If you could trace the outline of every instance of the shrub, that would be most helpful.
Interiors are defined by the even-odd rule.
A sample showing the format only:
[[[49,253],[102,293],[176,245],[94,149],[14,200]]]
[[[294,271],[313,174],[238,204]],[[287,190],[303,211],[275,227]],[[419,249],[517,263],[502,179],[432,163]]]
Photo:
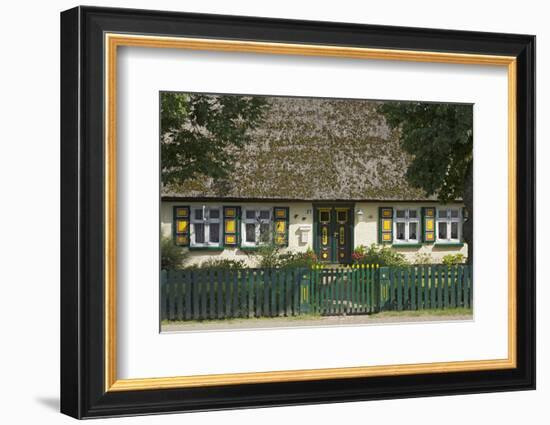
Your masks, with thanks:
[[[214,269],[233,270],[237,270],[247,268],[246,264],[243,260],[221,259],[213,258],[203,262],[199,264],[195,264],[187,266],[186,269]]]
[[[275,245],[272,244],[260,246],[254,255],[258,257],[258,268],[277,268],[280,264],[280,260],[279,256],[280,254],[281,248]]]
[[[442,260],[442,264],[450,266],[461,264],[465,263],[465,256],[459,253],[454,255],[452,254],[445,255]]]
[[[208,268],[215,269],[238,270],[246,268],[246,263],[242,260],[234,260],[226,259],[212,258],[201,263],[201,268],[204,269]]]
[[[310,249],[305,252],[286,252],[279,255],[279,262],[278,267],[283,268],[311,268],[315,264],[317,264],[317,257],[315,253]]]
[[[435,262],[431,255],[428,253],[417,253],[414,258],[414,264],[419,265],[423,265],[434,264]]]
[[[175,245],[172,239],[167,237],[162,237],[160,245],[161,249],[161,270],[172,270],[183,269],[184,263],[188,256],[188,252],[182,248]]]
[[[266,245],[261,247],[253,254],[258,257],[258,268],[310,268],[317,263],[317,256],[310,248],[305,252],[299,252],[283,251],[282,248],[275,245]]]
[[[355,249],[352,255],[352,261],[356,264],[377,264],[381,266],[403,266],[408,264],[404,255],[386,246],[378,247],[375,243],[369,246],[371,247],[360,246]]]

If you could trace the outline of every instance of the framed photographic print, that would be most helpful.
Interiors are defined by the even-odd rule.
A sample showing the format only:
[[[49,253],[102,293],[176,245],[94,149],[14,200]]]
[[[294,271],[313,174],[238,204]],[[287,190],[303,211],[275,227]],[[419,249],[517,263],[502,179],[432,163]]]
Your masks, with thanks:
[[[78,7],[61,13],[61,159],[62,165],[61,412],[80,418],[530,389],[535,387],[535,329],[534,36],[86,7]]]

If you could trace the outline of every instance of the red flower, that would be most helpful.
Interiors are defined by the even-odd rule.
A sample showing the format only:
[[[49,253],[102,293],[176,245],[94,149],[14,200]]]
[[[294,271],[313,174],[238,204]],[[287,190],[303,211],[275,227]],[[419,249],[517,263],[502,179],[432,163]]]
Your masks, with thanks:
[[[352,255],[352,259],[355,261],[360,261],[364,256],[365,255],[355,252]]]

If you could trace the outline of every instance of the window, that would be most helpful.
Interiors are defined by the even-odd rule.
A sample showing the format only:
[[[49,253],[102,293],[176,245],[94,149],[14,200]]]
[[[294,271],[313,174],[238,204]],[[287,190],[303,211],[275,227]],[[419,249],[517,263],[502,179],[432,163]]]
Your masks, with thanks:
[[[191,247],[219,247],[221,239],[221,207],[201,206],[203,207],[193,207],[191,210]]]
[[[326,223],[330,222],[330,210],[320,210],[319,213],[319,221],[322,223]]]
[[[242,246],[247,246],[251,247],[266,244],[271,241],[271,209],[263,208],[245,208],[244,210],[242,228],[243,226],[243,231]]]
[[[419,230],[420,230],[418,209],[399,208],[401,209],[395,209],[394,230],[394,243],[419,243]]]
[[[437,211],[437,242],[454,243],[459,243],[461,239],[462,225],[461,208],[439,208]]]

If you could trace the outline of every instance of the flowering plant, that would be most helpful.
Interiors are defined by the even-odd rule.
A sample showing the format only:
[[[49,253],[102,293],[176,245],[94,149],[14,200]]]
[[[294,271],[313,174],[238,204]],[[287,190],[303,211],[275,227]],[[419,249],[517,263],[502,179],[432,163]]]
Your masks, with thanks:
[[[389,247],[380,247],[373,243],[369,248],[362,245],[357,247],[354,251],[351,257],[353,262],[357,264],[377,264],[381,266],[402,266],[407,264],[407,262],[404,255],[395,251]]]

